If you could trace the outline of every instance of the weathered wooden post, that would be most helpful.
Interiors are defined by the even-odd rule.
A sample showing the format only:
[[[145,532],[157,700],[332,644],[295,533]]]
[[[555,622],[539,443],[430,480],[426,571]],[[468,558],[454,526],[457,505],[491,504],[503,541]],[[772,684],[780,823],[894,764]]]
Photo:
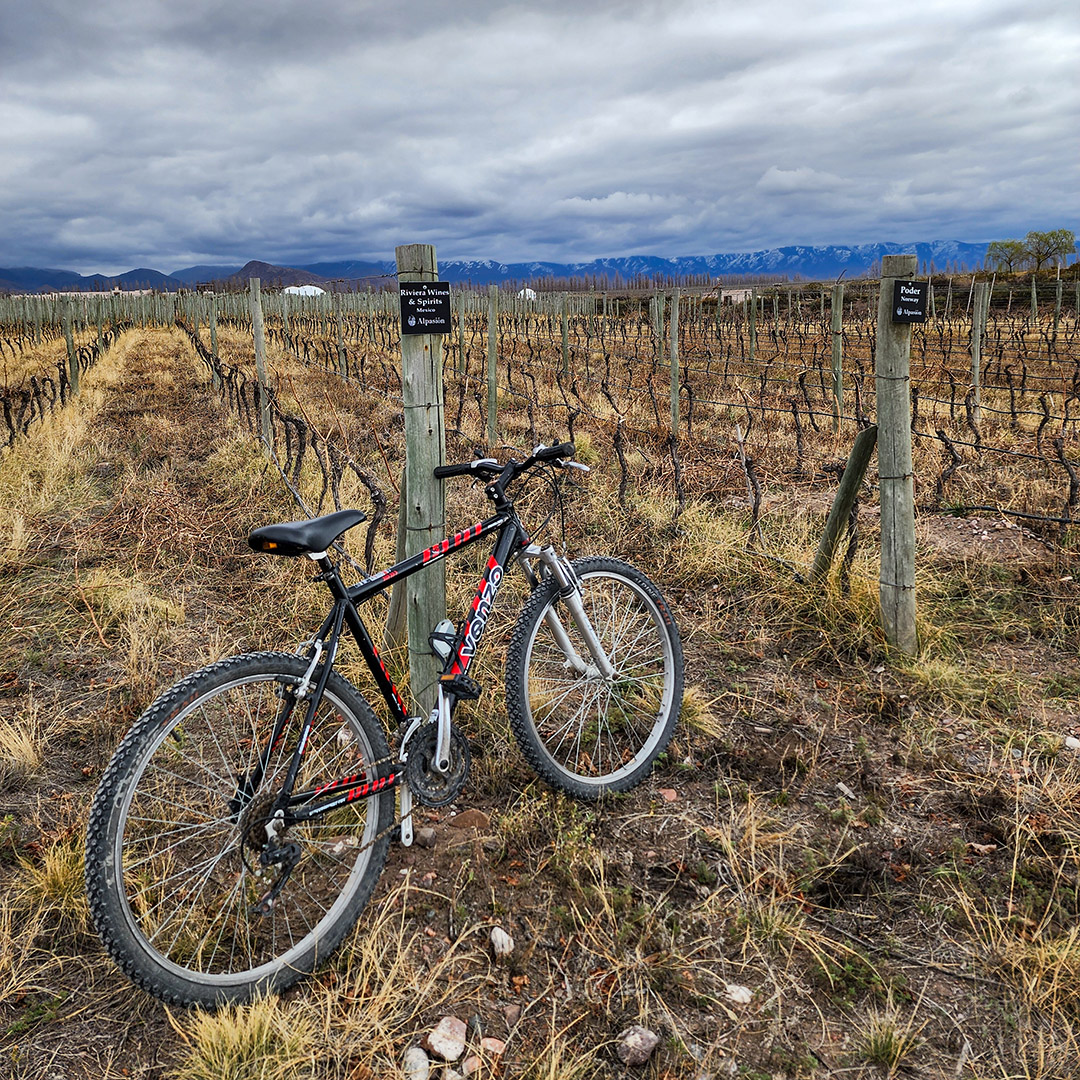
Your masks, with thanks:
[[[406,444],[405,481],[401,498],[407,501],[405,517],[406,557],[424,550],[445,538],[445,505],[444,482],[433,477],[433,470],[445,462],[445,438],[442,372],[443,334],[450,329],[449,289],[446,285],[445,327],[438,333],[416,332],[417,327],[407,325],[403,294],[401,347]],[[412,695],[425,713],[434,708],[437,692],[436,686],[440,665],[429,644],[429,634],[446,615],[445,584],[445,564],[442,560],[406,581],[409,664]],[[438,281],[435,247],[424,243],[396,247],[399,288],[412,283],[429,283]]]
[[[250,306],[258,386],[261,436],[266,452],[271,453],[272,441],[265,369],[265,331],[260,289],[260,279],[252,277],[250,281]]]
[[[881,285],[878,300],[875,369],[878,428],[878,456],[881,514],[880,598],[884,634],[892,647],[911,656],[917,652],[915,574],[914,495],[910,400],[910,346],[912,317],[906,313],[918,305],[906,306],[907,287],[913,296],[921,290],[925,304],[925,287],[909,282],[918,266],[916,254],[883,256]]]
[[[217,297],[214,293],[211,297],[210,312],[210,327],[211,353],[213,360],[213,364],[211,368],[212,385],[215,390],[220,390],[221,384],[218,367],[219,362],[217,332]]]
[[[849,519],[877,440],[877,426],[871,426],[859,433],[855,440],[823,531],[811,573],[811,580],[819,581],[827,577],[840,536]]]
[[[751,288],[748,312],[749,362],[754,364],[756,353],[757,298],[757,292],[756,288]]]
[[[458,356],[457,371],[458,375],[463,377],[466,372],[466,338],[465,334],[466,316],[466,297],[464,289],[459,289],[457,296],[458,330]]]
[[[569,359],[568,305],[567,300],[567,294],[564,292],[559,294],[559,305],[561,328],[562,366],[562,373],[564,377],[568,377],[570,368]]]
[[[652,299],[652,321],[655,349],[654,369],[660,367],[663,359],[665,298],[663,292],[657,292]]]
[[[487,377],[487,441],[489,446],[493,446],[496,438],[497,398],[497,353],[498,287],[494,284],[490,284],[488,292],[488,332]]]
[[[290,333],[289,310],[289,294],[282,290],[280,294],[282,328],[283,350],[292,352],[292,337]]]
[[[70,393],[78,396],[80,388],[80,376],[77,352],[74,344],[72,326],[72,303],[69,298],[62,301],[62,321],[68,359],[68,372]]]
[[[984,281],[975,285],[972,318],[971,345],[971,365],[973,400],[973,414],[976,424],[981,420],[981,353],[988,312],[988,286]]]
[[[338,372],[343,378],[347,377],[347,355],[344,337],[342,306],[342,296],[340,292],[334,291],[334,314],[335,328],[337,340],[336,347]]]
[[[842,283],[837,283],[833,286],[832,293],[831,326],[832,334],[832,387],[834,403],[833,414],[833,433],[839,430],[840,417],[842,413],[843,390],[842,377],[842,318],[844,287]]]
[[[671,306],[671,315],[669,321],[670,347],[670,385],[671,435],[673,439],[677,438],[679,422],[679,390],[680,386],[679,353],[679,311],[681,292],[677,287],[673,292]]]

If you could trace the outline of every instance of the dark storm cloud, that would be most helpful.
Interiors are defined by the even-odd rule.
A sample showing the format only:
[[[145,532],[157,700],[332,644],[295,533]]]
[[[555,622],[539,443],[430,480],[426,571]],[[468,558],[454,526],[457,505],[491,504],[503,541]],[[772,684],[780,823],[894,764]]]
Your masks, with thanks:
[[[812,7],[783,0],[751,6],[687,0],[659,3],[370,3],[198,2],[2,3],[0,27],[0,265],[28,263],[108,270],[262,258],[288,262],[389,255],[400,242],[433,241],[442,257],[574,259],[642,252],[674,255],[750,249],[783,244],[950,238],[978,240],[1077,223],[1080,17],[1065,3],[934,2],[882,8],[859,1]]]

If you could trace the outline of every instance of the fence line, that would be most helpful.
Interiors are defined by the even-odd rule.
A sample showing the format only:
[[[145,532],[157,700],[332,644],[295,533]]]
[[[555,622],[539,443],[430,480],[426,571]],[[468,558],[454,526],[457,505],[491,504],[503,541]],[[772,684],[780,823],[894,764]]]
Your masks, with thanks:
[[[872,373],[876,343],[870,313],[876,285],[855,281],[834,304],[832,287],[802,286],[756,291],[751,301],[730,305],[693,291],[681,296],[666,347],[678,364],[665,363],[665,341],[657,332],[658,297],[547,293],[532,302],[502,292],[495,322],[495,383],[487,382],[484,368],[490,343],[488,295],[481,290],[455,290],[456,332],[445,339],[447,421],[460,427],[464,409],[487,412],[474,394],[492,385],[502,420],[535,435],[542,429],[587,424],[610,441],[614,458],[632,456],[639,445],[655,469],[667,457],[673,485],[685,452],[730,454],[731,444],[703,439],[705,425],[743,423],[747,439],[770,441],[770,425],[794,429],[796,452],[792,476],[815,476],[806,442],[837,423],[842,432],[865,428],[876,410]],[[923,448],[922,470],[938,448],[930,498],[923,483],[923,505],[961,502],[984,458],[1012,459],[1041,478],[1071,483],[1080,410],[1080,323],[1075,312],[1080,286],[1039,283],[1033,312],[1028,289],[998,283],[987,290],[985,329],[980,336],[980,396],[972,402],[971,315],[965,315],[969,291],[935,282],[931,320],[912,335],[913,434]],[[400,340],[395,294],[374,292],[291,298],[263,294],[267,339],[302,362],[323,368],[357,389],[401,401],[401,378],[395,354]],[[133,325],[171,325],[179,316],[189,328],[252,332],[246,294],[156,295],[74,300],[73,326],[78,339],[112,337],[121,314]],[[17,379],[21,360],[62,335],[62,305],[54,298],[0,298],[0,356]],[[9,442],[69,392],[60,364],[55,369],[25,375],[3,393]],[[263,407],[239,359],[222,391],[240,411]],[[295,421],[278,412],[272,416],[290,475],[302,443]],[[837,339],[844,359],[839,408],[831,353]],[[678,404],[677,439],[669,449],[671,404]],[[1033,513],[1039,506],[1010,503],[1001,512]],[[1068,495],[1061,495],[1059,520],[1072,520]],[[85,370],[92,344],[81,344],[79,370]],[[843,312],[839,339],[835,336],[833,311]],[[951,452],[962,458],[954,470]]]

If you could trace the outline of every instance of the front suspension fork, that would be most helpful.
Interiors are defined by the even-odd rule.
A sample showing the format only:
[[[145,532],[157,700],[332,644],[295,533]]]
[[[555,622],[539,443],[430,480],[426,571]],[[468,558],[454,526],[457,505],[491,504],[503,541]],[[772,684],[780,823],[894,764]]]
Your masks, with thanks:
[[[540,548],[536,545],[529,545],[520,557],[526,575],[534,586],[541,580],[532,568],[532,560],[537,561],[558,584],[560,598],[566,606],[573,622],[582,636],[593,662],[592,666],[578,653],[564,627],[554,606],[550,606],[543,617],[565,658],[568,666],[583,676],[598,672],[605,680],[613,680],[615,671],[584,609],[580,582],[568,560],[560,557],[553,547]]]

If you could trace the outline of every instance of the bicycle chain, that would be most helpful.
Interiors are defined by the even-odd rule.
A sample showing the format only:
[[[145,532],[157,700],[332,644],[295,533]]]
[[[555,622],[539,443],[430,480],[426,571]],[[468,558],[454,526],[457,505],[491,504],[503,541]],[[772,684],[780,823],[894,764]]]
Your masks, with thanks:
[[[400,828],[401,824],[407,817],[411,818],[414,813],[412,808],[407,815],[398,816],[396,812],[397,801],[395,798],[395,818],[390,825],[380,831],[366,843],[362,846],[354,849],[356,859],[384,838]],[[368,767],[374,775],[378,776],[383,765],[396,764],[400,770],[397,775],[401,776],[404,783],[405,763],[401,761],[398,755],[393,753],[370,763]]]

